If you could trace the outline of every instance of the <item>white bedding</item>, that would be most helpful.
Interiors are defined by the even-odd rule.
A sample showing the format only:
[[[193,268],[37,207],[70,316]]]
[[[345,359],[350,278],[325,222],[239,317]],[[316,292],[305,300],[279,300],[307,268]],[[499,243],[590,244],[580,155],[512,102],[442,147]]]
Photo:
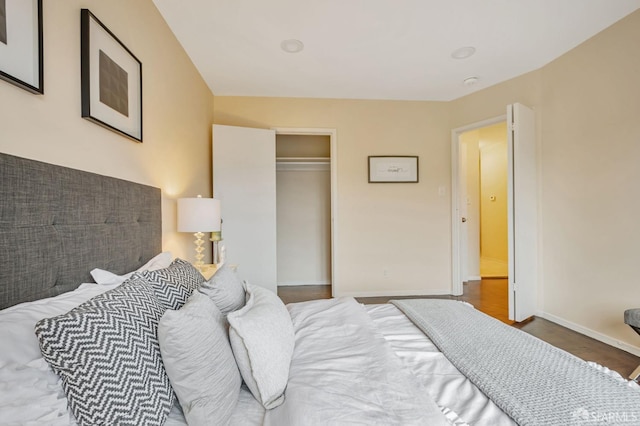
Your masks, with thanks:
[[[243,385],[231,425],[267,425],[347,423],[374,424],[421,424],[436,424],[443,421],[439,408],[449,413],[448,418],[476,425],[510,425],[514,423],[451,365],[430,341],[394,305],[370,305],[363,308],[350,299],[307,302],[289,305],[296,334],[296,348],[284,405],[266,412]],[[113,287],[85,284],[78,290],[57,297],[55,305],[43,301],[0,311],[0,339],[3,347],[0,353],[0,418],[3,425],[74,425],[75,421],[66,408],[66,401],[59,380],[40,355],[33,327],[40,318],[67,311],[88,299]],[[180,409],[176,403],[166,424],[172,426],[186,424]],[[338,378],[347,379],[341,385],[332,381]],[[367,366],[363,377],[362,365]]]
[[[499,408],[462,374],[451,363],[437,348],[398,308],[390,304],[382,305],[369,305],[365,307],[374,322],[402,361],[419,380],[440,407],[448,408],[457,414],[466,423],[479,426],[515,425],[516,423]]]
[[[295,348],[283,405],[266,412],[265,426],[290,425],[359,424],[374,425],[428,425],[437,426],[450,424],[435,403],[412,374],[402,364],[361,305],[351,298],[341,298],[293,304],[288,305],[295,332]]]

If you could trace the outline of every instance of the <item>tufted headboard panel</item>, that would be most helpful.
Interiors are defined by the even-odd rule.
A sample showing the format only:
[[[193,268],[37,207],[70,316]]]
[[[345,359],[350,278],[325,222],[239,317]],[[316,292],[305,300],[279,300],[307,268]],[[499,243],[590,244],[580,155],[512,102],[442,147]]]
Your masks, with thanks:
[[[122,180],[0,153],[0,309],[22,302],[49,297],[74,289],[82,283],[92,281],[89,271],[95,267],[121,274],[136,269],[161,251],[161,194],[159,189]]]

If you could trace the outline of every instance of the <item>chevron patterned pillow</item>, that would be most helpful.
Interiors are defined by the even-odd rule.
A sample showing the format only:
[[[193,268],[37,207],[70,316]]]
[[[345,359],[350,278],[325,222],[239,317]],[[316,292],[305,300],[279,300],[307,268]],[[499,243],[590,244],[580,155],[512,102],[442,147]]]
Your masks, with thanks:
[[[145,271],[140,274],[153,288],[158,299],[166,309],[178,310],[183,306],[191,295],[205,280],[199,271],[192,265],[188,262],[178,258],[173,261],[169,267],[153,271]]]
[[[157,335],[158,323],[165,309],[158,301],[148,283],[138,277],[129,280],[116,288],[87,301],[65,314],[39,321],[35,327],[42,354],[52,368],[62,379],[62,386],[67,396],[69,407],[80,425],[112,424],[149,425],[163,425],[171,408],[175,397],[162,362]]]

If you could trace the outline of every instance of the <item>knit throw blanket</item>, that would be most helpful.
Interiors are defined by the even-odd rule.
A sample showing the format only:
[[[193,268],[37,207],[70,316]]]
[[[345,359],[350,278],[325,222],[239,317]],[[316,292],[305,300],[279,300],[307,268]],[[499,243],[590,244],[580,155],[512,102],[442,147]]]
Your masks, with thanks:
[[[521,425],[574,425],[578,426],[610,424],[623,425],[640,425],[640,390],[621,378],[595,368],[584,361],[535,337],[500,322],[476,310],[467,304],[449,300],[418,299],[414,300],[395,300],[391,302],[401,310],[433,341],[449,360],[499,407]]]

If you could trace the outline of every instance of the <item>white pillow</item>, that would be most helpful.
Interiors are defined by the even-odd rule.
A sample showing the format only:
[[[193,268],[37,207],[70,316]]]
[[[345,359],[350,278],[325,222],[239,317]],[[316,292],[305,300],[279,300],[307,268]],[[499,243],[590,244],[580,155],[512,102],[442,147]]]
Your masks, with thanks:
[[[222,313],[226,315],[230,312],[240,309],[245,303],[245,289],[242,281],[232,269],[224,263],[218,271],[208,280],[203,283],[197,291],[207,295],[216,305]]]
[[[290,365],[294,347],[294,333],[291,318],[283,303],[273,292],[258,286],[247,284],[247,300],[245,306],[239,310],[228,314],[227,319],[230,325],[229,335],[233,351],[238,367],[245,382],[256,399],[267,409],[275,408],[284,402],[284,392],[287,385]]]
[[[35,324],[42,319],[63,314],[95,296],[116,287],[115,285],[107,286],[97,286],[92,283],[81,284],[76,290],[61,294],[57,296],[19,304],[0,311],[0,342],[2,342],[2,350],[0,350],[0,369],[12,364],[17,365],[25,365],[42,357],[37,337],[34,333]]]
[[[237,403],[242,381],[229,342],[224,317],[213,302],[205,295],[195,291],[180,310],[167,310],[161,319],[158,328],[158,336],[163,362],[173,388],[178,398],[188,424],[192,426],[207,425],[214,421],[217,424],[227,424]]]
[[[145,264],[136,270],[120,276],[108,271],[97,268],[93,269],[90,273],[97,284],[104,285],[120,284],[132,276],[135,272],[152,271],[168,267],[172,261],[172,257],[171,253],[167,251],[159,254],[154,257]]]

